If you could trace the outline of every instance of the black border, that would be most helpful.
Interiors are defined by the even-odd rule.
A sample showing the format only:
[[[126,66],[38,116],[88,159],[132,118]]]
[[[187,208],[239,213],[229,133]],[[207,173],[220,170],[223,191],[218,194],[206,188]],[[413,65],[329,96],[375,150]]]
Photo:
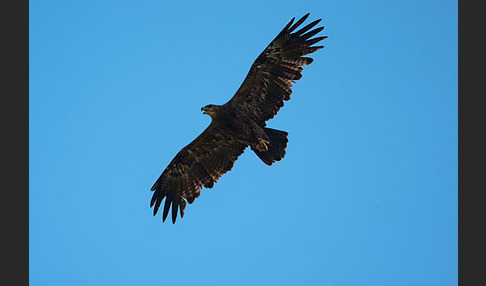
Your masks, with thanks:
[[[466,1],[458,0],[458,7],[458,55],[458,78],[459,82],[458,99],[458,286],[486,285],[486,273],[484,269],[485,248],[482,246],[486,243],[485,221],[485,206],[486,200],[484,196],[486,191],[485,176],[485,167],[486,157],[484,152],[486,145],[485,127],[486,117],[484,100],[486,93],[484,86],[486,81],[484,72],[486,64],[485,57],[486,46],[484,42],[484,13],[479,1]]]
[[[463,14],[462,5],[462,1],[458,0],[458,284],[459,286],[463,285],[463,271],[462,267],[463,259],[463,237],[462,239],[463,231],[463,219],[462,215],[463,197],[462,198],[463,190],[463,180],[462,182],[463,174],[463,156],[462,152],[463,144],[463,131],[462,108],[463,97],[461,84],[462,82],[462,33],[462,12]]]
[[[1,285],[29,285],[29,226],[28,221],[29,213],[28,186],[29,172],[28,165],[29,143],[28,139],[29,133],[29,108],[28,104],[29,94],[29,36],[28,32],[29,22],[29,0],[23,1],[5,1],[2,6],[2,67],[3,71],[2,82],[3,91],[2,98],[2,110],[0,120],[2,124],[2,163],[4,169],[2,173],[2,194],[1,201],[3,205],[1,209],[2,225],[1,233],[3,249],[1,257],[4,263],[1,273]]]

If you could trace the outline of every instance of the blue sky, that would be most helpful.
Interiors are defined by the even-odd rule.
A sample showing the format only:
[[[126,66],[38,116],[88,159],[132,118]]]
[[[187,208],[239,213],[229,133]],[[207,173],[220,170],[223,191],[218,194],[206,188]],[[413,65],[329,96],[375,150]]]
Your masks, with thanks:
[[[457,285],[457,1],[244,1],[238,2],[90,1],[30,1],[30,285],[399,285]],[[299,17],[310,11],[310,19],[323,18],[326,47],[313,55],[314,63],[305,69],[290,100],[268,126],[290,132],[286,158],[268,168],[248,149],[237,161],[232,171],[223,176],[212,190],[204,190],[200,198],[186,208],[185,217],[176,224],[162,223],[160,214],[153,218],[149,203],[152,193],[148,190],[176,153],[207,127],[211,119],[199,111],[207,103],[221,104],[229,100],[244,79],[254,59],[293,16]]]

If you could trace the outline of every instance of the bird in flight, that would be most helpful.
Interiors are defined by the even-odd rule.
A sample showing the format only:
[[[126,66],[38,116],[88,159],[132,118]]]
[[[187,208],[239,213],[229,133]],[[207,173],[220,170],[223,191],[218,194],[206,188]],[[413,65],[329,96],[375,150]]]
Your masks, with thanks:
[[[182,219],[187,202],[191,205],[200,195],[202,187],[212,188],[219,178],[233,167],[234,163],[248,146],[265,164],[270,165],[284,157],[288,141],[286,132],[266,127],[266,122],[274,117],[285,102],[290,99],[292,85],[302,77],[303,67],[312,63],[313,59],[305,56],[325,47],[323,46],[311,46],[328,37],[326,36],[311,38],[322,31],[324,27],[313,28],[322,20],[316,20],[301,28],[296,30],[308,17],[308,13],[294,23],[295,17],[291,20],[256,59],[242,84],[233,97],[223,105],[208,104],[200,110],[211,117],[211,123],[196,139],[179,151],[150,189],[154,192],[150,203],[155,217],[165,197],[162,218],[164,223],[171,208],[172,223],[176,222],[178,210]]]

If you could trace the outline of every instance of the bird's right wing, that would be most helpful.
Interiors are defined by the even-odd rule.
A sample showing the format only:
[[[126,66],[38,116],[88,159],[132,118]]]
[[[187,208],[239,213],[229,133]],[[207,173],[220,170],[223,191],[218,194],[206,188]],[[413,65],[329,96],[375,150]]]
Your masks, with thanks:
[[[215,123],[211,123],[211,125],[193,141],[181,150],[169,164],[155,183],[151,189],[154,193],[149,207],[154,206],[154,214],[155,216],[164,198],[165,200],[162,218],[164,222],[172,205],[172,222],[175,223],[179,208],[181,218],[183,217],[186,201],[190,204],[200,195],[201,187],[212,188],[213,186],[221,176],[232,168],[234,163],[247,146],[238,142],[234,136],[228,132],[218,127]]]

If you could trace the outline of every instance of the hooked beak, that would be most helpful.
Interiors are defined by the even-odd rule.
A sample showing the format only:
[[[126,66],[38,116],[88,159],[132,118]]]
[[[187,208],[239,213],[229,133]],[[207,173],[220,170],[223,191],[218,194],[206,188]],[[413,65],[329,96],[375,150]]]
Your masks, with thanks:
[[[201,110],[203,114],[207,114],[207,112],[204,106],[203,108],[202,106]]]

